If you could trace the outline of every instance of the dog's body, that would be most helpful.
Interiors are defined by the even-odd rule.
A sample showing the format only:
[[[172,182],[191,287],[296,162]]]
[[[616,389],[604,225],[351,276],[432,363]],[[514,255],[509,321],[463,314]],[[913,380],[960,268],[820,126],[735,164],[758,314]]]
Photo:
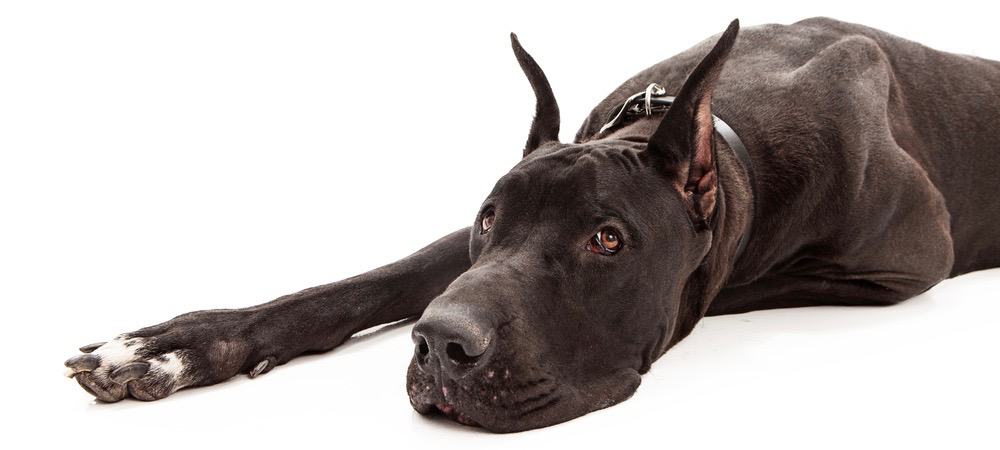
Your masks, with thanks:
[[[996,175],[1000,169],[1000,62],[942,52],[863,26],[818,17],[791,25],[762,26],[742,32],[713,99],[714,112],[739,131],[752,156],[758,179],[753,189],[756,207],[753,237],[722,292],[709,306],[709,315],[778,307],[837,303],[850,304],[893,303],[911,297],[949,276],[1000,266],[1000,183]],[[653,81],[675,92],[714,41],[710,40],[645,70],[623,84],[595,108],[577,134],[576,141],[591,140],[612,109]],[[870,297],[859,292],[868,288],[895,293]]]
[[[66,363],[82,386],[102,400],[159,399],[183,387],[217,383],[241,372],[256,376],[304,352],[331,349],[362,328],[423,314],[413,333],[417,346],[407,385],[412,404],[420,412],[437,411],[502,432],[552,424],[624,400],[635,390],[642,372],[705,315],[810,305],[890,305],[917,295],[949,276],[1000,265],[1000,182],[1000,63],[936,51],[870,28],[824,19],[812,19],[788,26],[768,25],[745,30],[734,46],[736,28],[635,75],[596,107],[569,146],[552,142],[558,130],[558,109],[540,69],[515,41],[515,51],[540,100],[524,160],[499,182],[473,227],[454,232],[404,260],[348,280],[310,289],[249,309],[194,312],[92,347]],[[603,133],[599,130],[626,99],[655,81],[679,97],[665,117],[643,118]],[[753,163],[746,168],[725,142],[704,133],[708,108],[739,132]],[[579,231],[586,246],[552,243]],[[746,239],[745,251],[737,253],[739,239]]]

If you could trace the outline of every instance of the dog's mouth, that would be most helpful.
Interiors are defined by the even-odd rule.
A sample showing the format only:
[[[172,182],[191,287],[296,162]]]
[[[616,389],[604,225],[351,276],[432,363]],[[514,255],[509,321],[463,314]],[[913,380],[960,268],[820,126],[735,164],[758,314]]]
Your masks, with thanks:
[[[504,379],[501,373],[491,377],[488,370],[481,378],[485,381],[497,378],[494,382],[476,382],[470,378],[438,380],[423,373],[409,380],[408,391],[411,403],[416,411],[425,415],[443,417],[463,425],[503,432],[516,431],[537,426],[536,422],[542,421],[561,400],[559,384],[549,377],[538,377],[524,381],[517,381],[512,378]]]
[[[481,427],[481,425],[470,417],[458,411],[452,404],[443,402],[434,404],[434,409],[437,413],[457,422],[464,425],[476,427]]]
[[[479,407],[479,404],[469,409],[467,400],[457,400],[453,402],[446,400],[442,400],[431,403],[426,403],[415,408],[421,414],[433,416],[440,416],[466,426],[484,428],[495,431],[514,431],[533,421],[534,416],[543,415],[545,411],[558,403],[558,397],[550,393],[544,393],[530,398],[530,403],[520,408],[510,408],[505,406],[493,407]]]
[[[439,415],[464,425],[476,427],[482,427],[476,420],[460,411],[452,402],[444,399],[448,398],[449,391],[447,387],[442,386],[440,389],[442,399],[436,401],[424,400],[424,403],[416,407],[417,411],[422,414],[429,415]],[[434,389],[429,385],[425,385],[423,389],[415,389],[417,392],[427,393]],[[411,402],[413,399],[413,392],[411,392]],[[410,387],[415,388],[415,386]]]
[[[479,427],[483,427],[479,422],[463,412],[451,401],[445,400],[448,396],[448,388],[441,388],[442,394],[440,398],[433,398],[429,393],[433,391],[433,387],[427,383],[423,388],[418,389],[416,385],[411,385],[410,399],[416,411],[421,414],[431,416],[440,416],[466,426]]]

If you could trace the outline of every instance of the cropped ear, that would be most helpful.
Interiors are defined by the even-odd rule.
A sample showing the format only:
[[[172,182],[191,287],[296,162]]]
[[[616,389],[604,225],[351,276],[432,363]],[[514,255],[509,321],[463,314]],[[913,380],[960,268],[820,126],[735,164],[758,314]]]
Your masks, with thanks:
[[[560,123],[560,116],[559,109],[550,85],[545,75],[534,59],[526,52],[520,44],[516,35],[512,32],[510,36],[513,50],[517,60],[524,73],[528,79],[536,97],[536,110],[527,142],[522,156],[526,156],[545,142],[558,141],[558,135]]]
[[[711,103],[715,86],[739,31],[739,19],[732,21],[715,45],[688,77],[657,129],[650,138],[647,149],[652,154],[676,176],[675,184],[687,202],[693,219],[699,228],[707,228],[715,212],[718,182],[714,153],[714,127]]]

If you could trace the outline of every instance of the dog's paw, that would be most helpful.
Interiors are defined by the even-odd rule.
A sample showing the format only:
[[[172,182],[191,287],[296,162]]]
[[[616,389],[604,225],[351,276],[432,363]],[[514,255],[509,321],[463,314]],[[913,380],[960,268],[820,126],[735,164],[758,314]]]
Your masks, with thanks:
[[[260,335],[255,331],[271,329],[258,323],[252,310],[208,310],[184,314],[166,322],[121,335],[109,342],[88,345],[80,348],[81,354],[67,360],[68,376],[74,378],[88,392],[104,402],[115,402],[127,397],[148,401],[161,399],[183,388],[215,384],[228,379],[239,373],[246,373],[253,377],[268,372],[280,363],[272,339]]]
[[[88,392],[103,402],[115,402],[121,400],[127,396],[146,401],[161,399],[194,382],[195,375],[191,370],[193,356],[190,351],[183,349],[173,349],[169,351],[158,350],[151,342],[152,338],[134,337],[123,335],[109,342],[88,345],[80,348],[82,354],[69,359],[64,363],[68,369],[67,376],[74,378]]]

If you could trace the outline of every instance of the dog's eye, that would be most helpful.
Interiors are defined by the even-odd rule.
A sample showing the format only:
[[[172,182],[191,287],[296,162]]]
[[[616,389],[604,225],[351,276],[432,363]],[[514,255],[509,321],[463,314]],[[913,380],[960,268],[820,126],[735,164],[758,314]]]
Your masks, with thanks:
[[[481,234],[485,234],[491,229],[494,224],[495,220],[495,214],[492,208],[483,213],[481,220]]]
[[[614,227],[606,227],[601,229],[598,233],[593,236],[587,246],[589,250],[595,253],[606,255],[611,255],[617,252],[623,246],[620,233]]]

